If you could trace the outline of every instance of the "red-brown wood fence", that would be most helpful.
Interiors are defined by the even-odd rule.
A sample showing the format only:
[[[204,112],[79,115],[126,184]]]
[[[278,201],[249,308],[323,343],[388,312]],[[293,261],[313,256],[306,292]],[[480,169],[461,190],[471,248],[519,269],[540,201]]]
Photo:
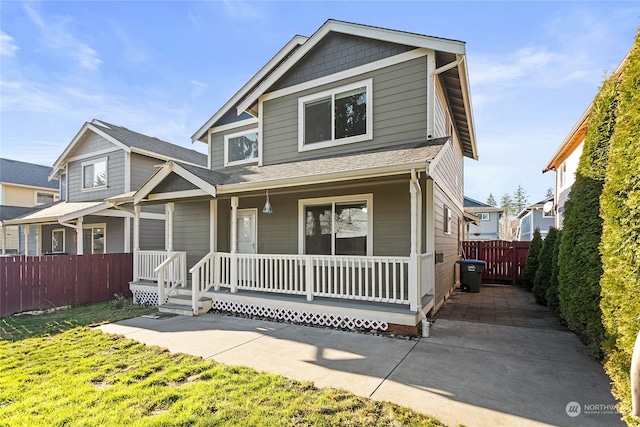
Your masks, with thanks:
[[[116,293],[130,296],[129,283],[133,275],[133,257],[131,253],[122,253],[118,254],[86,255],[20,256],[0,257],[0,318],[22,311],[50,308],[67,305],[78,305],[110,301]]]
[[[501,283],[506,282],[514,285],[522,282],[522,276],[530,244],[530,242],[508,241],[494,240],[496,241],[463,241],[463,245],[464,254],[467,259],[477,259],[484,260],[486,263],[482,273],[482,279],[483,283]]]

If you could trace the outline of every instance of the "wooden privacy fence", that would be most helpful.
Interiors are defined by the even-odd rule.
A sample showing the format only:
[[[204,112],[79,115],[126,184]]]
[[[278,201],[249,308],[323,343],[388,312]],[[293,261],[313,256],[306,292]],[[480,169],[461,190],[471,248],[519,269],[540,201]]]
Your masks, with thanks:
[[[131,253],[121,253],[117,254],[83,255],[19,256],[0,257],[0,318],[22,311],[50,308],[67,305],[76,305],[110,301],[116,293],[130,296],[129,283],[133,275],[133,258]]]
[[[482,282],[487,283],[496,282],[501,283],[506,282],[514,285],[522,282],[522,275],[528,253],[530,242],[508,241],[495,240],[493,241],[466,241],[462,242],[464,254],[467,259],[477,259],[484,260],[486,263],[482,273]]]

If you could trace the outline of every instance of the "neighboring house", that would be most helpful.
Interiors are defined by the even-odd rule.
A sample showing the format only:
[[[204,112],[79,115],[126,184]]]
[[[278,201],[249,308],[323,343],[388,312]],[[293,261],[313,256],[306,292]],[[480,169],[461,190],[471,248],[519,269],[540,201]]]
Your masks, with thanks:
[[[29,255],[54,254],[86,254],[131,252],[134,247],[145,249],[161,249],[165,247],[164,230],[164,207],[134,208],[132,204],[134,191],[141,187],[156,171],[156,166],[173,159],[193,165],[206,166],[207,155],[98,120],[85,123],[50,169],[49,179],[59,180],[61,201],[5,223],[23,226],[27,242],[25,253]],[[134,221],[144,232],[139,241],[134,238],[132,231]]]
[[[469,223],[469,231],[468,240],[500,240],[500,232],[499,221],[504,211],[500,208],[483,203],[468,197],[464,197],[464,210],[469,213],[477,217],[479,225],[473,222]]]
[[[589,117],[594,104],[592,103],[583,114],[551,158],[543,170],[543,173],[554,170],[554,195],[553,206],[555,213],[555,227],[561,229],[563,224],[564,216],[565,204],[569,196],[570,191],[576,178],[576,174],[583,148],[584,140],[589,122]],[[628,57],[628,53],[627,56],[615,70],[613,75],[619,75]]]
[[[20,252],[20,226],[6,226],[5,221],[30,212],[34,206],[44,205],[59,200],[58,180],[49,181],[48,177],[51,171],[51,167],[7,159],[0,159],[0,246],[1,254],[11,254]]]
[[[555,216],[553,210],[553,195],[539,202],[532,204],[521,211],[516,218],[519,222],[518,241],[530,241],[532,240],[535,229],[539,229],[542,238],[544,239],[548,233],[548,229],[555,226]]]
[[[330,20],[310,37],[296,36],[195,133],[193,140],[209,144],[209,168],[168,161],[135,195],[135,205],[167,205],[168,252],[138,251],[135,257],[135,279],[130,286],[137,300],[167,302],[166,293],[180,293],[160,309],[197,314],[209,307],[313,323],[385,329],[388,325],[417,331],[418,324],[441,306],[455,285],[454,273],[463,227],[463,157],[477,158],[464,42]],[[191,279],[192,288],[171,289]]]

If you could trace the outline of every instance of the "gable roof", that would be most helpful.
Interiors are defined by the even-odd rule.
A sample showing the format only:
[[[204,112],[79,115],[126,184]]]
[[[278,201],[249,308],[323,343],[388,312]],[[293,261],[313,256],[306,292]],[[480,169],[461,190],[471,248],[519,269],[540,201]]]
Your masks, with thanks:
[[[331,157],[329,156],[308,160],[262,166],[251,165],[228,168],[223,172],[210,170],[206,168],[171,161],[162,166],[158,172],[138,190],[135,196],[135,204],[143,201],[163,179],[173,172],[196,185],[206,193],[214,197],[220,195],[287,187],[294,185],[308,185],[394,175],[410,172],[413,169],[424,171],[428,169],[428,164],[435,159],[449,138],[440,138],[424,142],[394,146]]]
[[[476,200],[466,196],[464,196],[463,206],[466,211],[479,213],[480,212],[503,212],[503,209],[499,207],[490,205]]]
[[[57,190],[58,188],[58,181],[49,181],[48,176],[52,169],[51,167],[9,159],[0,158],[0,182],[33,187],[47,188]]]
[[[433,49],[436,53],[436,74],[444,86],[464,155],[477,160],[477,153],[466,65],[463,59],[465,52],[465,42],[382,28],[329,19],[308,39],[302,38],[296,41],[297,45],[293,48],[288,44],[253,78],[203,126],[193,135],[192,141],[203,140],[209,128],[215,124],[214,118],[219,118],[228,113],[229,109],[236,107],[236,115],[255,114],[252,110],[261,95],[269,91],[272,86],[301,60],[312,49],[330,33],[341,33],[421,48]],[[288,48],[288,55],[279,54]]]
[[[547,202],[553,202],[554,198],[554,196],[549,196],[542,200],[532,204],[526,207],[517,215],[516,219],[521,219],[529,213],[529,212],[542,209]]]
[[[207,155],[191,149],[186,148],[152,137],[130,130],[124,127],[111,124],[101,120],[93,119],[92,122],[86,122],[54,164],[53,170],[50,177],[55,177],[63,166],[69,155],[87,132],[91,131],[103,137],[115,145],[127,152],[141,154],[150,157],[156,158],[163,161],[174,160],[179,160],[183,162],[206,166],[207,162]]]

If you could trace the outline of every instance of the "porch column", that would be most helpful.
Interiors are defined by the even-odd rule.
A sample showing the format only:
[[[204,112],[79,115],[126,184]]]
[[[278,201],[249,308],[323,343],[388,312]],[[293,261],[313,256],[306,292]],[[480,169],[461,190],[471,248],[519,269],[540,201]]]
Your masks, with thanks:
[[[141,206],[134,206],[133,229],[133,279],[134,281],[138,280],[138,258],[137,254],[140,249],[139,243],[140,221]]]
[[[77,244],[77,249],[76,251],[77,255],[83,255],[84,246],[83,241],[83,217],[79,217],[77,220],[76,228]]]
[[[417,311],[420,307],[419,294],[418,290],[419,280],[418,245],[418,234],[419,227],[418,223],[419,219],[418,214],[418,199],[419,185],[415,174],[415,170],[412,170],[412,178],[410,181],[410,209],[411,213],[410,228],[410,255],[408,277],[409,283],[408,296],[410,304],[410,310]]]
[[[30,225],[25,225],[23,231],[24,229],[24,249],[25,253],[23,253],[27,256],[29,256],[29,239],[30,229]]]
[[[237,210],[239,202],[238,197],[231,197],[231,209],[232,207],[231,216],[231,263],[230,280],[231,282],[230,287],[230,291],[233,293],[237,292],[237,261],[236,257],[237,249]]]
[[[36,247],[36,251],[35,255],[37,256],[41,256],[42,254],[41,236],[42,230],[42,226],[37,224],[36,229],[35,241]]]
[[[171,252],[173,251],[173,223],[174,203],[170,202],[165,205],[165,216],[166,220],[165,227],[166,232],[165,247],[166,251]]]
[[[210,229],[209,242],[209,246],[210,252],[217,252],[217,244],[216,237],[217,229],[218,203],[217,199],[212,199],[210,202],[210,223],[209,225]]]
[[[2,255],[6,255],[6,241],[7,235],[6,230],[6,226],[1,226],[3,227],[0,227],[2,230]]]

